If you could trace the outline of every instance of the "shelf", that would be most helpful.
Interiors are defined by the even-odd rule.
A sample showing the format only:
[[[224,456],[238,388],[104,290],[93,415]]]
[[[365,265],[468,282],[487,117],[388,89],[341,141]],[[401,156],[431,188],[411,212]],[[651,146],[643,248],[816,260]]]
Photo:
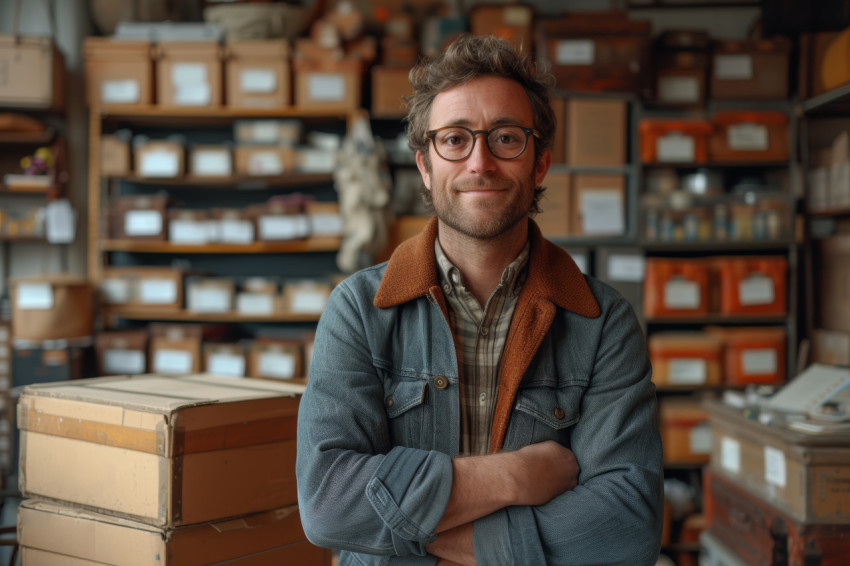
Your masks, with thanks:
[[[0,195],[47,195],[50,191],[55,189],[55,187],[29,186],[15,185],[6,185],[0,182]]]
[[[658,168],[692,169],[701,168],[737,168],[741,169],[752,168],[786,168],[790,166],[790,161],[714,161],[705,163],[691,162],[662,162],[640,163],[645,169]]]
[[[43,243],[47,241],[45,237],[41,236],[22,236],[4,235],[0,235],[0,242],[19,243]]]
[[[147,177],[133,175],[108,177],[112,180],[152,185],[184,186],[204,188],[219,187],[223,188],[232,187],[252,190],[285,186],[325,185],[333,182],[333,173],[292,173],[283,175],[265,176],[255,176],[241,175],[221,176]]]
[[[709,251],[725,252],[730,251],[776,251],[785,250],[794,244],[791,240],[782,239],[765,241],[757,240],[729,241],[710,241],[676,242],[640,241],[640,245],[646,252],[687,252],[698,251],[702,252]]]
[[[159,309],[147,307],[112,306],[104,309],[104,314],[108,316],[115,316],[126,319],[148,321],[158,320],[163,321],[219,322],[315,322],[319,320],[320,314],[314,313],[301,314],[297,313],[276,313],[269,315],[249,315],[232,312],[220,313],[200,313],[183,310],[167,309]]]
[[[613,236],[555,236],[543,234],[545,237],[553,243],[559,246],[564,247],[582,246],[583,247],[614,246],[634,246],[635,242],[632,238],[623,235]]]
[[[55,132],[49,129],[47,131],[35,133],[30,132],[20,133],[0,133],[0,145],[31,145],[48,144],[52,142],[55,136]]]
[[[845,216],[850,216],[850,208],[842,208],[840,209],[833,209],[827,210],[811,211],[808,213],[809,217],[814,218],[829,218]]]
[[[773,324],[784,323],[788,320],[790,315],[786,314],[778,315],[739,315],[710,314],[699,316],[677,316],[655,317],[647,317],[645,320],[647,324],[667,325],[678,324],[686,325],[703,324],[721,324],[725,323],[744,324]]]
[[[221,254],[263,254],[325,252],[339,251],[342,239],[337,236],[317,236],[304,239],[278,242],[264,241],[256,241],[250,244],[230,244],[220,243],[198,244],[181,244],[164,241],[128,240],[103,240],[100,244],[101,251],[114,252],[163,253]]]
[[[850,83],[848,83],[817,96],[803,101],[801,106],[804,113],[809,114],[829,114],[833,113],[838,114],[846,113],[850,108]]]
[[[255,109],[233,108],[227,106],[213,107],[167,107],[155,105],[138,105],[128,106],[115,105],[100,108],[101,119],[112,119],[144,125],[173,125],[177,123],[186,123],[199,122],[204,124],[227,123],[240,118],[250,119],[255,118],[334,118],[347,119],[360,110],[341,106],[337,107],[315,108],[288,107],[273,109]]]
[[[694,469],[700,469],[708,465],[708,462],[699,463],[687,462],[663,462],[663,467],[667,469],[681,469],[685,470]]]

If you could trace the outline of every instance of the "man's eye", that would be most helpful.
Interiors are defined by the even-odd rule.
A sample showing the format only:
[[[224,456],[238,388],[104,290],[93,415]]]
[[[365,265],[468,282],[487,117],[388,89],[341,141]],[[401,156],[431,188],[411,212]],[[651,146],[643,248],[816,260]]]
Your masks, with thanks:
[[[455,133],[447,133],[443,138],[442,143],[446,145],[457,146],[466,143],[466,137],[461,134]]]

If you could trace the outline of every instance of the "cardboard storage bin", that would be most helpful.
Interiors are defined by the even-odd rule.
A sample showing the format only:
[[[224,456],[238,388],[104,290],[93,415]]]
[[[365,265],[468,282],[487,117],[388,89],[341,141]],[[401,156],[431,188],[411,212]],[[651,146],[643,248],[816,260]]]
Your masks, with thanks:
[[[784,112],[772,111],[725,111],[715,113],[711,119],[716,128],[711,135],[709,146],[710,161],[786,161],[789,156],[788,116]]]
[[[0,77],[7,77],[0,81],[0,107],[13,108],[27,108],[63,110],[66,96],[65,89],[66,82],[64,57],[51,38],[0,35],[0,67],[3,71]]]
[[[794,431],[781,426],[770,426],[743,415],[742,411],[713,400],[706,405],[712,430],[711,468],[718,474],[732,480],[743,488],[794,517],[798,521],[816,524],[832,523],[850,525],[850,515],[846,511],[850,505],[850,491],[846,488],[850,480],[850,438],[845,432],[812,434]]]
[[[609,99],[571,98],[566,101],[566,127],[567,131],[566,150],[566,163],[570,165],[591,167],[622,166],[627,162],[627,104],[625,100]]]
[[[710,86],[710,97],[716,99],[758,100],[769,99],[784,100],[788,98],[789,80],[789,60],[792,43],[786,38],[778,37],[773,39],[716,41],[713,46]]]
[[[302,108],[342,108],[354,110],[361,105],[363,64],[359,59],[329,59],[319,60],[295,58],[293,62],[295,79],[295,104]]]
[[[154,104],[154,66],[151,51],[153,46],[147,41],[118,40],[108,37],[89,36],[83,40],[83,54],[85,62],[86,86],[86,101],[89,107],[94,108],[112,105],[142,106]]]
[[[220,145],[195,145],[190,147],[189,152],[189,172],[192,176],[199,177],[225,177],[233,174],[233,160],[231,148],[227,145],[222,144]]]
[[[190,525],[288,506],[297,502],[294,468],[297,409],[302,388],[293,385],[199,375],[182,377],[144,375],[138,376],[94,378],[75,382],[29,386],[22,391],[18,407],[21,451],[19,480],[22,496],[43,498],[67,503],[159,527]]]
[[[717,304],[719,312],[729,315],[757,314],[762,315],[780,315],[787,312],[786,295],[787,259],[778,257],[727,257],[717,259],[712,266],[718,280],[718,285],[712,285],[713,294],[717,293],[720,297],[712,297],[712,302]]]
[[[287,380],[304,378],[304,370],[302,346],[299,340],[267,338],[257,338],[251,342],[248,358],[248,376],[271,380]]]
[[[295,155],[293,147],[268,145],[237,145],[234,151],[235,170],[238,175],[253,176],[274,176],[291,172],[295,164]]]
[[[571,209],[570,229],[575,234],[594,236],[613,236],[626,234],[626,181],[623,175],[606,175],[578,174],[573,176],[570,187]]]
[[[177,528],[164,528],[44,500],[30,499],[21,503],[18,510],[18,530],[21,558],[25,564],[53,564],[68,563],[141,565],[154,563],[166,566],[197,566],[224,562],[236,565],[265,563],[294,564],[301,566],[328,566],[332,551],[314,546],[307,541],[301,526],[298,510],[294,505],[230,519]]]
[[[200,41],[198,42],[161,42],[154,47],[153,56],[156,62],[156,96],[158,105],[163,106],[217,107],[223,104],[223,67],[219,43]]]
[[[99,285],[100,296],[102,301],[107,304],[118,305],[128,305],[144,307],[179,309],[183,304],[183,278],[185,274],[181,269],[168,267],[148,266],[112,266],[104,269]]]
[[[534,8],[529,5],[516,4],[512,5],[479,4],[471,7],[469,13],[469,24],[471,33],[478,35],[485,35],[492,34],[508,40],[520,53],[529,53],[533,51],[533,32]]]
[[[145,329],[129,329],[127,330],[113,330],[99,332],[95,338],[95,348],[97,360],[97,371],[99,376],[138,374],[143,374],[147,372],[147,348],[149,336]]]
[[[671,316],[698,316],[707,314],[709,310],[708,292],[709,274],[706,262],[696,259],[648,258],[646,262],[646,274],[644,282],[643,313],[648,317]]]
[[[151,325],[151,337],[149,352],[149,366],[151,373],[182,375],[197,373],[201,371],[201,353],[203,337],[203,329],[200,325],[164,324]]]
[[[276,312],[278,299],[278,286],[275,280],[259,277],[250,277],[241,283],[235,299],[236,307],[237,312],[244,315],[258,315],[271,316]]]
[[[132,155],[130,145],[130,141],[131,135],[125,130],[120,133],[102,135],[100,143],[100,174],[104,176],[125,176],[129,175],[132,169]]]
[[[712,335],[699,332],[669,332],[657,332],[650,335],[648,342],[650,357],[653,369],[652,380],[659,386],[713,386],[720,385],[722,381],[722,340]]]
[[[184,141],[181,137],[175,136],[170,139],[160,140],[151,140],[144,136],[136,136],[133,140],[134,172],[138,177],[157,177],[168,178],[181,177],[185,172],[185,146]]]
[[[157,240],[165,241],[167,235],[167,206],[170,198],[165,194],[157,194],[155,195],[130,195],[118,197],[114,202],[113,223],[113,237],[121,239]]]
[[[709,425],[707,412],[698,401],[679,398],[665,398],[659,404],[659,418],[664,462],[670,464],[702,464],[709,461],[711,450],[711,431]]]
[[[548,237],[565,237],[571,235],[571,177],[569,173],[550,170],[547,173],[542,183],[546,190],[540,202],[541,212],[536,215],[534,219],[544,235]]]
[[[168,218],[168,238],[169,242],[177,244],[202,245],[217,239],[216,229],[218,224],[210,219],[210,212],[205,209],[193,209],[171,208],[167,210]]]
[[[186,307],[187,311],[199,313],[227,313],[232,311],[234,306],[235,284],[233,278],[221,277],[188,278],[186,284]]]
[[[374,66],[371,70],[371,112],[373,117],[400,117],[404,115],[405,109],[402,98],[413,93],[408,77],[411,67]]]
[[[12,338],[37,341],[79,338],[93,335],[93,289],[87,280],[67,274],[57,274],[32,277],[20,277],[9,279],[12,308]]]
[[[239,208],[214,208],[210,210],[210,216],[213,222],[217,225],[215,232],[218,242],[232,244],[249,244],[253,242],[255,237],[255,226],[252,217],[246,210]]]
[[[709,35],[705,30],[674,29],[661,32],[654,43],[655,77],[655,100],[666,105],[680,105],[685,106],[702,104],[706,98],[709,61]]]
[[[212,343],[208,342],[203,344],[203,355],[204,359],[203,368],[204,373],[233,377],[245,377],[246,373],[247,359],[244,345],[240,343]]]
[[[291,91],[290,50],[288,41],[284,39],[278,40],[232,40],[227,42],[224,48],[225,66],[226,102],[228,106],[236,108],[257,108],[270,109],[287,107],[291,102]]]
[[[738,328],[716,327],[708,327],[705,331],[721,340],[723,344],[723,354],[724,382],[728,385],[767,384],[778,384],[786,381],[786,331],[780,327],[742,327]]]
[[[711,123],[705,120],[642,119],[639,124],[641,161],[645,163],[705,163],[708,159],[708,146],[709,138],[713,130]]]
[[[92,372],[88,362],[89,346],[78,344],[59,345],[45,341],[43,342],[30,342],[25,346],[18,346],[13,349],[11,364],[12,386],[17,388],[31,384],[74,380],[86,377]]]
[[[282,286],[281,308],[283,312],[294,314],[321,314],[332,290],[331,284],[322,281],[305,280],[288,282]]]

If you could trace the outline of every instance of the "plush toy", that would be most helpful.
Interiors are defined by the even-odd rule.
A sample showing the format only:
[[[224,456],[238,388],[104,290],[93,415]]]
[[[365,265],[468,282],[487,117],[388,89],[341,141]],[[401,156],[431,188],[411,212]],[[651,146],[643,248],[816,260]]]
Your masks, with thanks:
[[[27,156],[21,159],[20,164],[26,175],[46,175],[54,165],[54,157],[52,151],[46,147],[41,147],[36,150],[32,156]]]

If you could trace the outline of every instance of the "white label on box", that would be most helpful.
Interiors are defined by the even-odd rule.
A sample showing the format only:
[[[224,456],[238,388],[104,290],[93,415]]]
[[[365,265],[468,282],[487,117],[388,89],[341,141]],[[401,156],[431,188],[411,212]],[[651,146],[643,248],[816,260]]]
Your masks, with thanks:
[[[231,155],[229,150],[225,149],[207,149],[205,150],[197,150],[192,153],[192,174],[202,176],[223,176],[230,175],[232,171]]]
[[[100,293],[103,300],[109,304],[123,304],[128,303],[131,299],[131,288],[130,283],[127,279],[112,278],[101,280],[99,285]]]
[[[168,373],[187,374],[192,372],[193,364],[193,353],[183,350],[161,349],[157,349],[154,354],[153,367],[153,372],[158,373]]]
[[[697,102],[701,99],[700,92],[700,80],[696,77],[684,77],[668,76],[659,78],[658,87],[658,98],[662,101],[684,103]]]
[[[765,481],[770,484],[783,488],[786,486],[787,477],[785,456],[782,451],[769,446],[765,446],[764,451],[765,477]]]
[[[748,349],[743,351],[742,356],[742,372],[746,375],[776,374],[778,367],[778,359],[777,350],[770,348],[763,349]]]
[[[266,94],[275,92],[277,88],[277,79],[276,74],[273,70],[257,68],[251,69],[243,69],[239,76],[239,83],[241,92],[255,94]]]
[[[228,219],[220,220],[219,230],[220,240],[225,243],[229,243],[248,244],[254,242],[254,226],[252,222],[246,220]]]
[[[753,61],[751,55],[741,54],[732,54],[730,55],[715,55],[714,60],[714,75],[716,79],[727,80],[750,80],[753,76]]]
[[[769,145],[769,136],[767,126],[751,123],[743,123],[727,127],[727,144],[731,150],[744,151],[764,151],[768,149]]]
[[[138,284],[139,286],[139,299],[142,304],[173,304],[177,302],[178,298],[178,283],[173,279],[141,279]]]
[[[830,168],[828,185],[827,189],[826,206],[833,208],[839,208],[850,207],[850,163],[834,163]]]
[[[344,75],[328,73],[313,73],[308,76],[308,93],[309,99],[316,101],[331,102],[342,102],[346,95],[345,80]]]
[[[153,236],[161,234],[163,229],[163,220],[161,212],[153,210],[130,210],[125,213],[124,224],[124,231],[127,236]]]
[[[738,474],[740,470],[741,453],[740,444],[737,440],[724,436],[721,440],[721,464],[722,468],[734,474]]]
[[[206,223],[200,222],[193,220],[174,219],[169,222],[168,229],[169,234],[168,238],[170,242],[184,244],[202,244],[207,243],[209,232]]]
[[[582,233],[590,235],[619,235],[625,231],[622,192],[618,189],[608,189],[598,190],[594,190],[581,192],[580,201],[580,211],[582,219]]]
[[[208,364],[206,371],[213,374],[237,377],[245,377],[245,357],[238,355],[226,353],[213,353],[208,356]]]
[[[747,306],[769,304],[773,303],[775,299],[775,292],[773,279],[761,274],[754,273],[742,280],[739,284],[739,304]]]
[[[124,79],[120,80],[104,80],[101,86],[101,92],[100,97],[102,102],[112,104],[135,104],[140,102],[140,86],[138,81],[133,79]]]
[[[700,287],[698,283],[679,278],[673,278],[666,282],[664,289],[663,303],[665,307],[675,309],[695,309],[701,307],[701,300]]]
[[[593,65],[595,58],[595,44],[593,40],[562,40],[557,42],[555,53],[555,62],[559,65]]]
[[[302,224],[304,219],[299,216],[293,215],[288,216],[278,215],[272,215],[270,216],[260,216],[258,220],[259,240],[284,240],[297,238],[303,235]]]
[[[208,82],[207,73],[207,66],[202,63],[173,63],[171,70],[171,80],[174,85],[188,85],[199,84]]]
[[[227,312],[231,310],[231,295],[226,289],[215,287],[193,287],[189,292],[188,310],[195,312],[218,313]]]
[[[692,454],[709,454],[711,451],[711,426],[707,423],[700,423],[689,430],[689,449]]]
[[[295,378],[295,358],[291,354],[275,352],[264,352],[259,354],[259,373],[261,377],[287,379]]]
[[[608,259],[607,271],[609,281],[642,282],[645,277],[645,258],[641,255],[634,255],[612,254]]]
[[[175,103],[179,105],[194,106],[200,106],[209,105],[211,101],[211,90],[209,84],[180,84],[175,86]]]
[[[248,173],[251,175],[274,175],[283,173],[284,168],[279,151],[273,150],[267,151],[253,151],[250,156],[248,163]]]
[[[244,292],[237,294],[236,301],[237,310],[240,314],[267,315],[273,314],[274,310],[274,296],[269,294],[261,293],[248,293]]]
[[[102,369],[105,375],[136,374],[140,374],[145,373],[146,369],[145,364],[145,353],[139,350],[117,349],[108,349],[103,352]]]
[[[52,200],[46,205],[45,210],[46,237],[49,243],[68,243],[73,242],[76,230],[76,214],[68,199],[63,198]]]
[[[294,313],[321,313],[325,306],[327,299],[326,293],[306,289],[308,290],[296,290],[293,294],[291,308]]]
[[[695,139],[690,136],[684,135],[679,132],[673,132],[657,138],[656,147],[657,160],[663,162],[694,162],[696,157],[695,148]]]
[[[17,288],[17,308],[23,310],[48,310],[54,307],[54,300],[53,287],[48,283],[20,283]]]
[[[531,10],[528,9],[522,6],[505,6],[503,9],[503,20],[504,24],[512,26],[526,26],[530,25],[532,16]]]
[[[299,150],[299,167],[303,172],[320,173],[332,172],[336,164],[336,156],[335,152],[323,150]]]
[[[706,383],[707,368],[706,361],[698,358],[674,358],[669,361],[669,376],[671,384],[678,385],[701,385]]]
[[[326,213],[310,214],[311,232],[316,235],[341,235],[343,229],[342,218],[340,214]]]
[[[156,177],[176,177],[179,173],[179,158],[177,152],[166,150],[149,150],[143,152],[141,160],[139,173],[141,176]]]
[[[280,127],[277,121],[273,120],[256,120],[252,122],[251,131],[252,129],[251,140],[260,143],[267,143],[279,141],[280,133]]]

